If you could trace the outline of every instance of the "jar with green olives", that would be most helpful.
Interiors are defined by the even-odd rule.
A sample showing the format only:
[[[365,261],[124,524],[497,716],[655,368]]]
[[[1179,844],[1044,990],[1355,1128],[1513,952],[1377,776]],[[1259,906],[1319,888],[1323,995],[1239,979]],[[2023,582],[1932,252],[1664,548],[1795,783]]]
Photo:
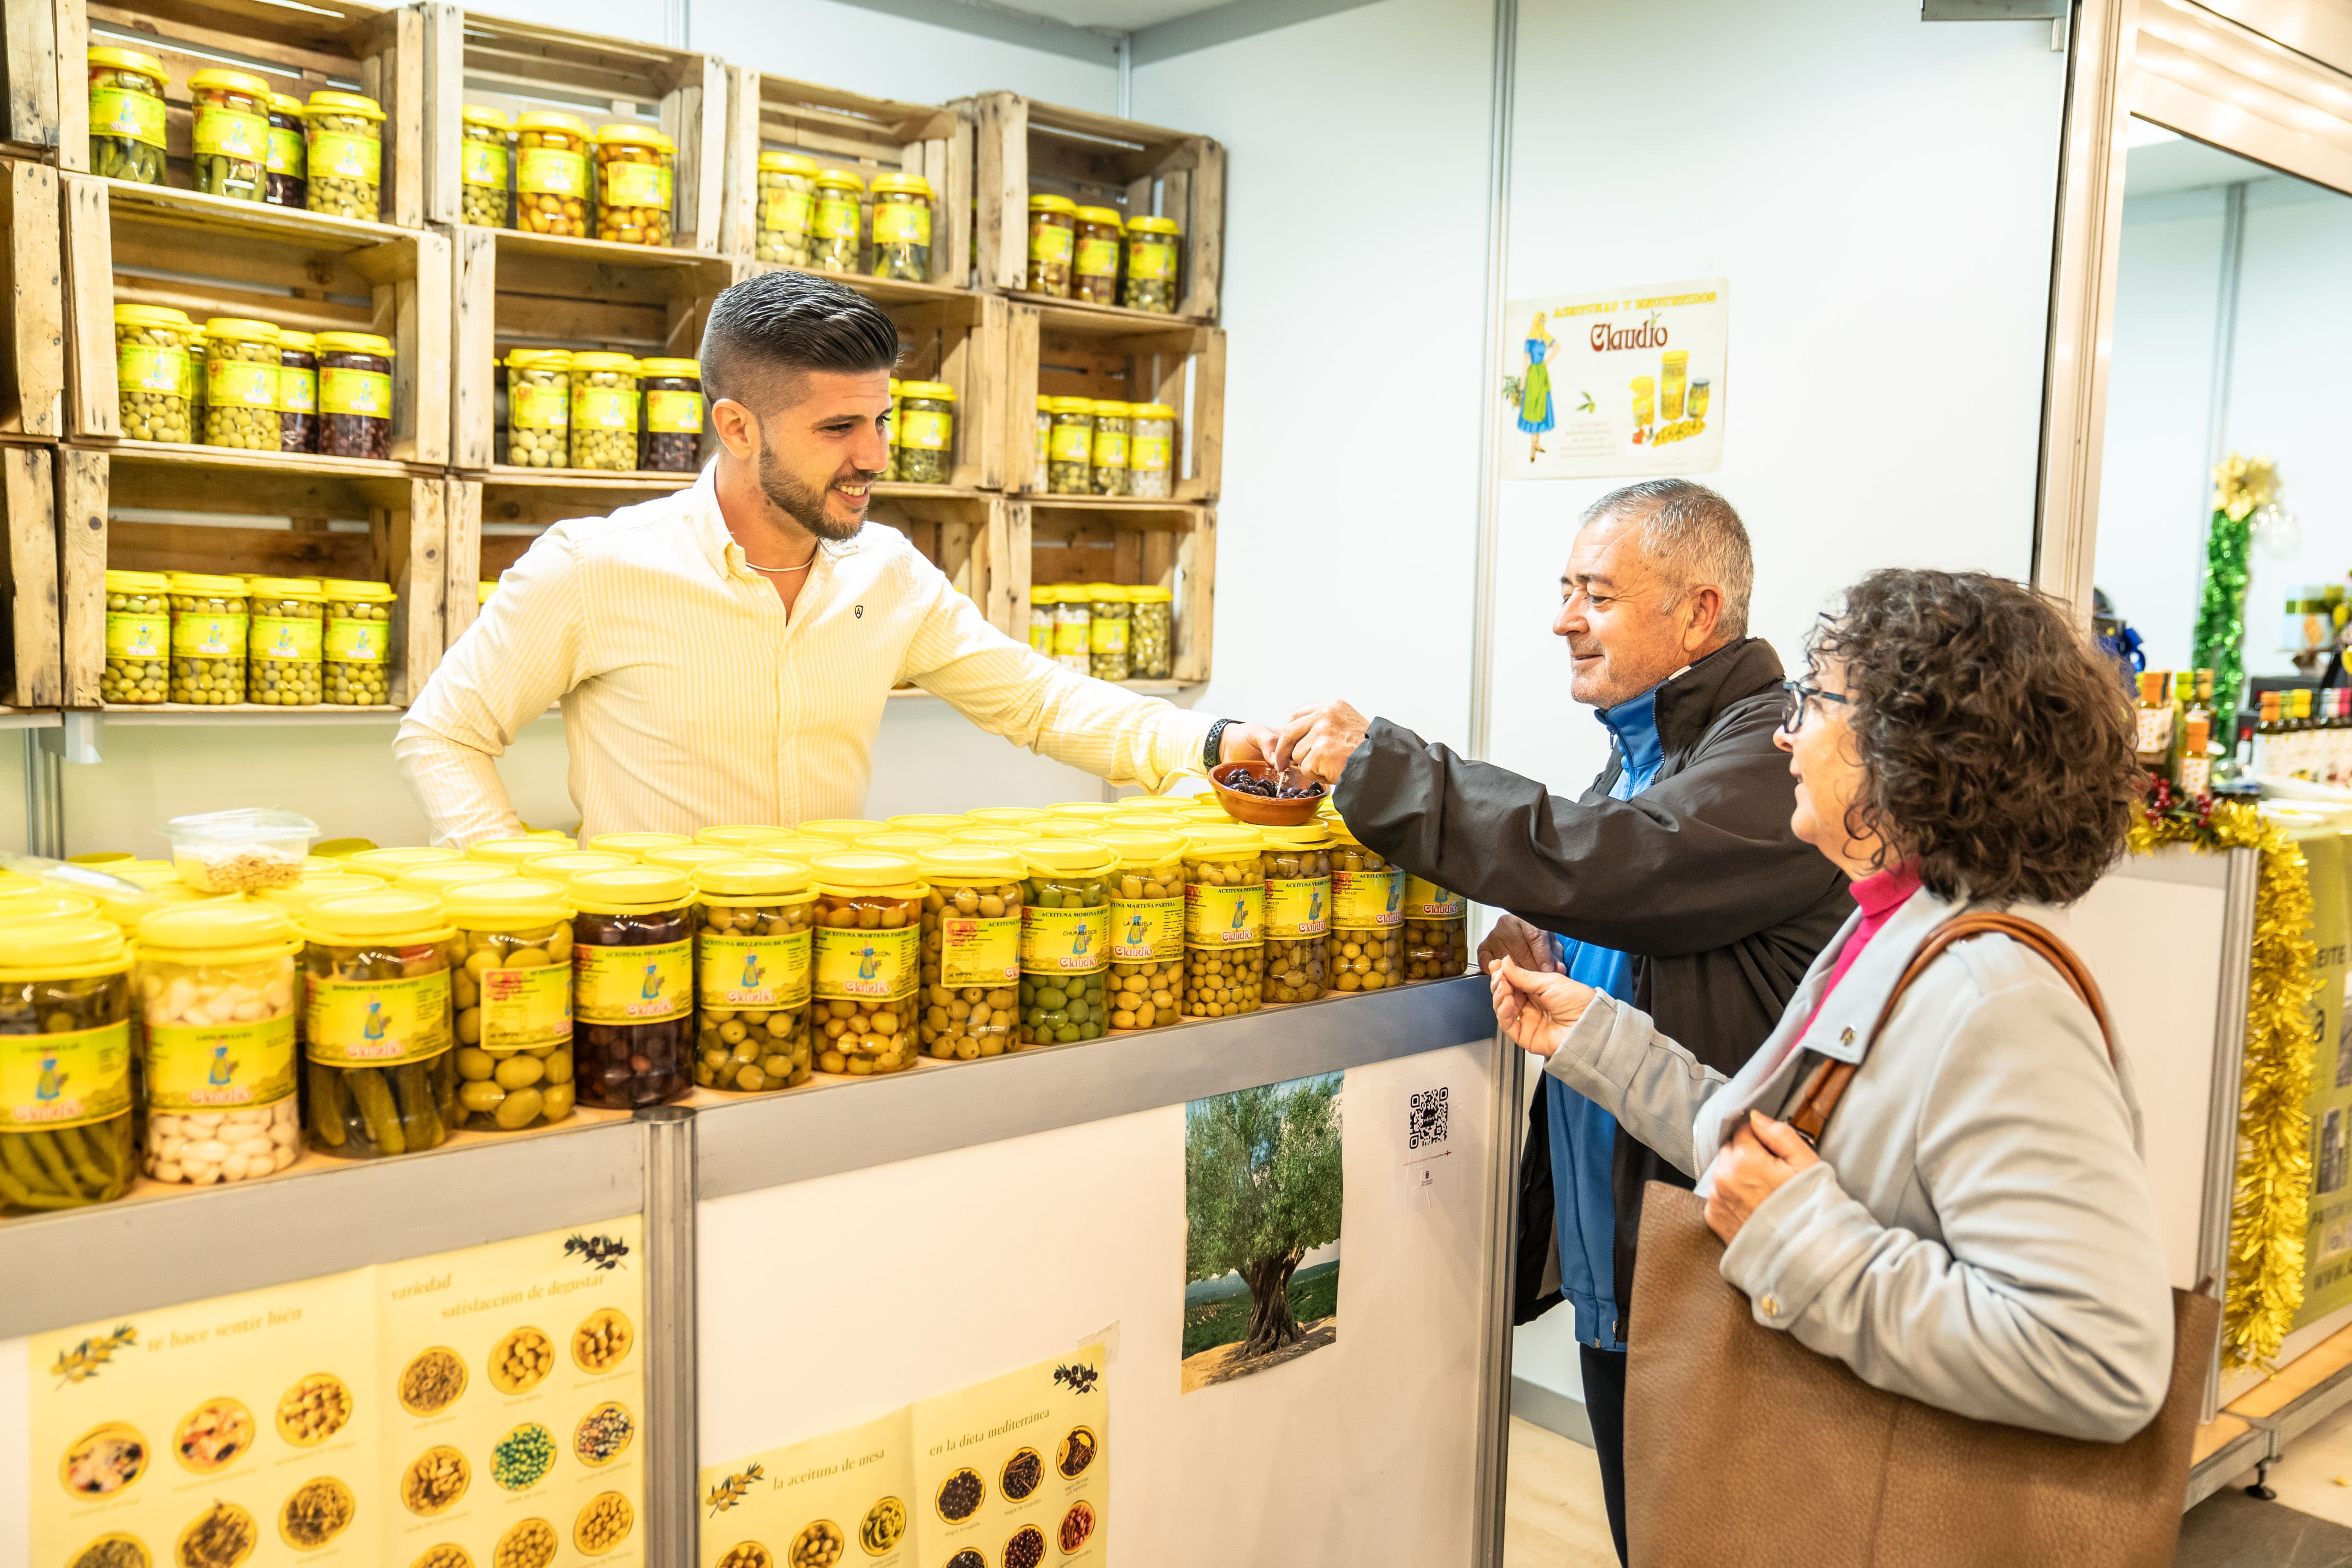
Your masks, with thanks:
[[[626,862],[616,868],[572,871],[567,883],[576,910],[573,949],[576,1079],[583,1102],[605,1109],[628,1110],[678,1099],[690,1089],[694,1003],[694,889],[689,878],[673,869]],[[581,855],[548,857],[532,867],[535,878],[589,858]]]
[[[268,102],[268,134],[264,170],[264,203],[299,210],[307,205],[307,112],[301,101],[289,95],[272,92]]]
[[[921,918],[922,1010],[919,1038],[925,1053],[940,1060],[970,1060],[1002,1054],[1015,1044],[1022,975],[1023,883],[1028,869],[1022,857],[1003,847],[953,843],[923,850],[918,861],[928,889]]]
[[[389,889],[318,899],[303,913],[305,997],[302,1036],[307,1064],[309,1128],[313,1147],[331,1155],[365,1159],[421,1152],[445,1142],[459,1113],[452,1017],[452,974],[465,955],[437,899]]]
[[[1128,493],[1129,445],[1131,405],[1120,400],[1097,400],[1093,405],[1094,430],[1090,452],[1090,493],[1115,497]]]
[[[165,184],[166,68],[159,58],[143,52],[100,46],[87,50],[89,168],[96,175],[159,186]]]
[[[1104,305],[1117,304],[1123,218],[1116,209],[1087,205],[1076,208],[1076,234],[1073,269],[1073,297],[1081,301]]]
[[[1060,592],[1058,584],[1040,584],[1034,585],[1030,594],[1030,616],[1028,628],[1028,644],[1033,650],[1049,658],[1054,655],[1055,616],[1055,603]]]
[[[1109,925],[1110,943],[1107,1001],[1112,1031],[1136,1030],[1170,1026],[1181,1020],[1185,981],[1183,840],[1172,835],[1109,826],[1091,828],[1088,838],[1119,858],[1110,881]]]
[[[571,355],[570,467],[619,472],[634,469],[637,458],[636,359],[625,353],[582,352]]]
[[[1035,399],[1034,415],[1034,445],[1033,465],[1027,487],[1032,493],[1045,493],[1051,481],[1049,468],[1052,428],[1054,425],[1053,398],[1041,395]]]
[[[1457,894],[1409,873],[1403,877],[1402,900],[1404,977],[1409,982],[1453,977],[1467,972],[1468,961],[1466,902]]]
[[[516,204],[517,227],[530,233],[584,238],[588,237],[588,133],[584,121],[568,112],[532,110],[521,113],[517,120]]]
[[[1128,446],[1127,494],[1141,499],[1169,500],[1172,498],[1175,420],[1175,410],[1168,405],[1153,403],[1130,405],[1130,434]]]
[[[326,331],[316,335],[320,376],[319,398],[320,417],[318,450],[322,455],[383,460],[390,457],[393,405],[392,369],[394,347],[388,339],[377,334]]]
[[[947,484],[951,477],[955,388],[947,383],[913,381],[901,384],[901,412],[894,430],[897,456],[897,478],[902,482]]]
[[[1264,845],[1262,863],[1265,884],[1265,1001],[1271,1005],[1313,1001],[1327,992],[1327,938],[1329,928],[1332,835],[1321,825],[1311,823],[1296,828],[1268,827],[1260,830]]]
[[[814,229],[810,265],[820,271],[854,272],[858,269],[861,227],[861,200],[865,187],[860,178],[845,170],[836,168],[825,170],[816,177]]]
[[[1098,1039],[1108,1025],[1108,974],[1110,948],[1109,882],[1118,868],[1118,857],[1096,842],[1073,838],[1037,838],[1017,847],[1028,871],[1023,889],[1018,1049]]]
[[[932,188],[928,181],[919,175],[885,174],[877,175],[872,182],[871,253],[870,274],[877,278],[916,282],[929,281]]]
[[[268,82],[259,77],[236,70],[210,69],[195,72],[188,81],[194,108],[192,147],[194,183],[199,192],[254,202],[263,201],[268,126],[266,110],[271,94]]]
[[[167,696],[171,622],[168,577],[164,574],[109,570],[103,574],[107,605],[105,630],[107,652],[100,682],[101,700],[108,704],[153,704],[164,701]]]
[[[1405,973],[1402,909],[1403,873],[1377,852],[1362,845],[1335,812],[1322,816],[1333,837],[1330,961],[1331,990],[1341,993],[1379,990],[1402,983]]]
[[[19,1210],[57,1210],[108,1202],[122,1196],[136,1172],[131,1057],[131,951],[119,926],[88,915],[55,915],[0,922],[0,1203]]]
[[[557,469],[569,466],[572,353],[563,350],[518,348],[510,351],[504,361],[507,374],[507,416],[504,462],[511,466]]]
[[[1072,272],[1076,248],[1076,205],[1066,198],[1048,194],[1033,195],[1028,201],[1028,261],[1024,283],[1026,291],[1058,299],[1069,299],[1073,293]]]
[[[249,584],[248,700],[267,706],[310,706],[322,701],[323,595],[315,580],[257,577]]]
[[[280,332],[278,401],[281,452],[311,453],[319,449],[318,366],[315,334],[286,329]]]
[[[118,304],[112,310],[117,357],[118,408],[123,438],[186,444],[192,441],[188,393],[192,377],[186,340],[194,327],[184,312],[169,308]]]
[[[665,132],[649,127],[618,123],[601,126],[594,137],[597,238],[616,243],[667,247],[671,240],[675,143]]]
[[[574,910],[561,882],[510,876],[480,867],[488,879],[451,887],[441,895],[445,912],[455,928],[461,958],[450,978],[457,1079],[456,1127],[512,1132],[561,1121],[572,1114],[576,1098],[573,1055],[572,959]]]
[[[460,178],[460,217],[465,225],[498,228],[509,227],[509,144],[514,126],[506,114],[495,108],[467,104],[461,110]]]
[[[1095,679],[1113,681],[1129,679],[1131,668],[1129,637],[1132,605],[1126,588],[1117,584],[1098,583],[1088,584],[1085,591],[1089,602],[1088,644],[1090,663],[1089,672]]]
[[[205,375],[206,387],[204,445],[272,453],[281,447],[278,405],[278,329],[272,323],[250,320],[218,317],[208,320],[205,329]]]
[[[374,100],[357,93],[321,89],[310,93],[306,109],[307,163],[306,206],[311,212],[373,221],[379,216],[384,111]]]
[[[758,154],[757,184],[759,205],[755,219],[754,254],[757,260],[804,268],[812,267],[817,165],[809,158],[780,151],[763,150]]]
[[[814,889],[806,869],[798,863],[706,849],[698,853],[719,856],[694,868],[698,1009],[693,1078],[698,1087],[733,1092],[759,1092],[808,1082],[814,1068],[811,1031]]]
[[[1092,493],[1092,459],[1095,426],[1095,400],[1080,397],[1066,396],[1051,399],[1053,422],[1048,439],[1047,492],[1056,495],[1083,495]]]
[[[1184,843],[1186,984],[1183,1011],[1190,1017],[1219,1017],[1256,1011],[1262,1000],[1264,968],[1265,881],[1259,833],[1246,826],[1201,822],[1184,824],[1178,831]]]
[[[821,1037],[814,1041],[819,1070],[859,1076],[902,1070],[913,1065],[920,1047],[916,1015],[920,982],[920,914],[928,892],[917,861],[907,857],[847,850],[811,857],[807,862],[819,893],[814,910],[814,997]]]
[[[320,581],[325,610],[323,648],[324,699],[329,705],[379,706],[388,704],[391,619],[397,595],[388,583],[329,578]]]
[[[231,576],[175,573],[169,574],[173,659],[169,695],[173,702],[215,706],[235,705],[245,700],[248,606],[244,580]]]
[[[1172,677],[1171,629],[1172,611],[1172,590],[1160,585],[1136,585],[1127,590],[1130,604],[1129,652],[1130,678],[1139,679],[1167,679]]]
[[[1139,215],[1127,223],[1126,281],[1122,303],[1129,309],[1171,314],[1177,310],[1177,254],[1181,230],[1175,219]]]

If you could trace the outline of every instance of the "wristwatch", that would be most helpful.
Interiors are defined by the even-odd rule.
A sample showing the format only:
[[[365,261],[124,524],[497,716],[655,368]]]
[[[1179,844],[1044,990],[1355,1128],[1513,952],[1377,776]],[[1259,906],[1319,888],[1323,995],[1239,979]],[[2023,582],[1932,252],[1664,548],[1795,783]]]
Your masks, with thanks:
[[[1206,737],[1203,749],[1204,769],[1213,770],[1222,763],[1222,737],[1228,725],[1234,721],[1229,719],[1219,719],[1213,722]]]

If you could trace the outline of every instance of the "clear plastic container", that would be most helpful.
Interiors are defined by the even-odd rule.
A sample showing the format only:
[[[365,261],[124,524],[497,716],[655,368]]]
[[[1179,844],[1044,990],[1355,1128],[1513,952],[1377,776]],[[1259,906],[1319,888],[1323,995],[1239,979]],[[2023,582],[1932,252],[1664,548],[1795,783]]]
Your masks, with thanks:
[[[458,1113],[450,979],[464,956],[436,900],[389,889],[318,899],[303,913],[305,993],[302,1037],[307,1063],[308,1120],[312,1147],[348,1158],[394,1157],[432,1149],[446,1141]]]
[[[755,259],[803,268],[812,267],[817,165],[808,158],[782,152],[764,150],[759,153],[757,177],[759,197],[754,244]]]
[[[189,79],[194,115],[192,143],[194,184],[197,191],[256,203],[263,200],[268,128],[267,110],[271,93],[266,79],[236,70],[208,69],[194,73]]]
[[[390,621],[397,595],[388,583],[329,578],[320,581],[325,610],[322,675],[324,701],[331,705],[358,706],[383,705],[389,702]]]
[[[670,244],[676,153],[673,140],[657,129],[626,124],[608,124],[598,129],[594,140],[597,238],[619,243],[667,247]]]
[[[468,104],[461,109],[460,194],[461,222],[469,226],[500,228],[511,226],[509,185],[510,143],[514,133],[512,121],[500,110]]]
[[[1053,407],[1055,399],[1041,395],[1034,400],[1034,446],[1033,465],[1027,488],[1032,493],[1045,493],[1049,488],[1051,437],[1054,422]]]
[[[1328,990],[1327,941],[1329,929],[1332,835],[1320,825],[1312,823],[1297,828],[1260,828],[1264,847],[1262,863],[1265,884],[1265,970],[1264,1000],[1270,1005],[1313,1001]]]
[[[267,110],[268,129],[264,175],[264,203],[299,210],[307,206],[308,134],[307,112],[301,101],[287,94],[271,93]]]
[[[1088,584],[1084,591],[1089,603],[1088,641],[1091,676],[1099,680],[1125,680],[1130,678],[1130,630],[1132,605],[1125,586],[1108,583]]]
[[[1465,973],[1469,966],[1466,901],[1458,895],[1409,873],[1403,878],[1402,897],[1404,977],[1408,982],[1445,978]]]
[[[318,398],[318,364],[315,335],[308,332],[284,329],[278,338],[279,363],[278,400],[280,452],[312,453],[318,450],[320,426]]]
[[[685,875],[661,868],[628,864],[619,868],[574,872],[569,878],[570,896],[578,911],[574,928],[574,1008],[579,1026],[575,1040],[580,1100],[586,1104],[625,1110],[681,1098],[691,1087],[688,1067],[694,1025],[693,886]],[[533,866],[542,875],[575,858],[557,855]]]
[[[1171,500],[1176,410],[1168,405],[1153,403],[1130,405],[1130,435],[1128,446],[1127,494],[1141,499]]]
[[[587,153],[588,133],[584,121],[568,113],[533,110],[521,113],[517,119],[516,227],[541,235],[586,238],[589,233],[588,210],[590,185]]]
[[[1336,813],[1326,813],[1322,819],[1333,837],[1331,930],[1329,938],[1331,990],[1340,993],[1377,990],[1402,983],[1405,972],[1402,910],[1404,874],[1375,851],[1360,845]]]
[[[236,577],[175,572],[168,576],[172,611],[170,700],[174,702],[220,707],[244,701],[248,611],[244,581]]]
[[[951,478],[955,389],[946,383],[916,381],[901,384],[901,412],[894,429],[898,479],[907,483],[947,484]]]
[[[293,885],[304,876],[303,863],[319,834],[316,823],[298,814],[276,808],[238,808],[170,818],[160,831],[172,846],[173,868],[182,881],[204,894],[245,893]]]
[[[384,112],[376,100],[357,93],[320,89],[310,94],[306,108],[307,163],[306,207],[311,212],[370,221],[379,217]]]
[[[698,361],[682,358],[648,358],[638,362],[638,386],[643,402],[644,426],[637,465],[642,471],[695,473],[700,466],[700,448],[704,420],[704,403]]]
[[[846,170],[835,168],[824,171],[815,180],[815,203],[810,265],[819,270],[834,272],[856,272],[860,255],[862,180]]]
[[[635,466],[637,451],[636,360],[628,354],[583,352],[571,355],[570,466],[578,468],[628,472]]]
[[[1103,826],[1088,829],[1088,837],[1119,858],[1109,884],[1110,954],[1107,998],[1111,1030],[1123,1031],[1165,1026],[1181,1021],[1184,984],[1184,920],[1183,840],[1173,835]]]
[[[1053,425],[1049,434],[1047,492],[1056,495],[1083,495],[1091,493],[1095,400],[1078,397],[1051,398]]]
[[[1090,491],[1096,495],[1118,496],[1129,493],[1128,479],[1131,405],[1118,400],[1097,400],[1093,405],[1095,427],[1090,450]]]
[[[194,329],[184,311],[163,307],[118,304],[112,310],[117,359],[118,408],[123,438],[186,444],[194,440],[189,394],[192,375],[187,340]]]
[[[1186,979],[1183,1010],[1190,1017],[1218,1017],[1255,1011],[1263,999],[1265,885],[1259,833],[1243,826],[1191,822],[1179,830],[1184,844]]]
[[[131,951],[118,926],[89,915],[65,915],[0,922],[0,1033],[37,1042],[7,1046],[0,1076],[0,1203],[22,1210],[56,1210],[112,1201],[124,1194],[135,1172],[131,986]]]
[[[697,852],[722,857],[695,869],[698,986],[694,1080],[698,1087],[731,1092],[761,1092],[807,1082],[814,1070],[811,1023],[814,889],[806,869],[796,862],[745,857],[707,847]]]
[[[1018,847],[1029,871],[1023,890],[1018,1049],[1097,1039],[1108,1028],[1108,986],[1111,938],[1110,890],[1119,858],[1101,845],[1076,838],[1038,838]]]
[[[166,700],[170,671],[171,620],[168,577],[165,574],[108,570],[103,576],[108,605],[105,626],[106,656],[100,681],[100,697],[107,704],[152,705]]]
[[[846,850],[811,858],[807,864],[818,888],[814,945],[814,994],[822,1037],[814,1041],[819,1070],[861,1076],[901,1070],[912,1066],[920,1047],[915,1011],[920,982],[920,913],[929,889],[915,859]]]
[[[559,469],[569,466],[572,353],[563,350],[518,349],[509,352],[505,362],[508,383],[506,443],[503,461],[510,466]]]
[[[284,910],[242,900],[219,900],[163,907],[142,918],[138,929],[136,991],[142,1026],[139,1052],[144,1109],[143,1170],[154,1180],[200,1186],[253,1179],[289,1168],[303,1151],[298,1089],[299,933]]]
[[[1173,314],[1177,307],[1178,257],[1181,228],[1174,219],[1139,215],[1127,221],[1126,278],[1122,304],[1132,310]]]
[[[1037,584],[1031,590],[1027,643],[1033,650],[1047,658],[1053,658],[1056,605],[1061,593],[1060,586],[1054,584]]]
[[[935,1058],[969,1060],[1003,1054],[1015,1043],[1021,975],[1022,884],[1028,868],[1021,857],[1009,849],[966,844],[950,844],[923,851],[918,861],[928,889],[921,918],[922,1009],[919,1033],[922,1050]]]
[[[929,281],[932,189],[928,181],[918,175],[882,174],[872,180],[872,237],[870,274],[877,278],[917,282]]]
[[[1072,297],[1072,272],[1076,249],[1076,205],[1067,199],[1055,195],[1033,195],[1028,201],[1028,263],[1025,279],[1025,290],[1061,300]]]
[[[320,420],[318,450],[323,456],[389,459],[394,406],[391,372],[394,348],[387,338],[371,333],[326,331],[317,334]]]
[[[217,317],[208,320],[205,328],[205,378],[207,386],[203,444],[243,450],[275,452],[280,448],[280,430],[277,406],[279,330],[272,323],[247,319]]]
[[[1080,674],[1091,674],[1092,665],[1090,643],[1091,623],[1091,603],[1083,585],[1064,584],[1055,596],[1055,658],[1064,667]]]
[[[566,1120],[575,1105],[572,991],[574,912],[567,888],[559,881],[502,876],[448,889],[442,895],[444,911],[455,928],[462,958],[451,979],[457,1110],[455,1126],[512,1132]]]
[[[324,597],[316,580],[260,577],[248,585],[248,701],[268,706],[308,706],[321,703]]]
[[[1158,585],[1136,585],[1127,589],[1130,603],[1129,650],[1130,678],[1140,679],[1167,679],[1172,677],[1171,624],[1172,618],[1172,591]]]
[[[87,50],[89,108],[89,167],[95,175],[160,186],[165,183],[166,68],[159,58],[142,52],[100,46]]]

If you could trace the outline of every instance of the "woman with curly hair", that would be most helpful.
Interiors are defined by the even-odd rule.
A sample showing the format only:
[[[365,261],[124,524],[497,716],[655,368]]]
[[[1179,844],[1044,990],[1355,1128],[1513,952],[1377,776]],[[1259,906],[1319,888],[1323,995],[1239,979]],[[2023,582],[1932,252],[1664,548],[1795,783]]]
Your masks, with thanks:
[[[1847,1365],[1868,1384],[1968,1416],[2084,1439],[2119,1443],[2145,1427],[2166,1400],[2174,1323],[2165,1259],[2139,1151],[2139,1118],[2129,1066],[2055,965],[2021,941],[1994,932],[1952,942],[1881,1013],[1926,939],[1962,910],[1997,910],[2047,923],[2120,857],[2143,780],[2132,756],[2133,718],[2111,670],[2055,605],[2026,586],[1985,574],[1888,569],[1866,577],[1809,641],[1810,673],[1785,685],[1780,745],[1796,781],[1792,828],[1848,876],[1858,910],[1813,964],[1771,1037],[1729,1080],[1657,1033],[1645,1014],[1561,976],[1495,964],[1492,989],[1506,1030],[1570,1086],[1614,1112],[1635,1137],[1698,1176],[1708,1224],[1727,1244],[1720,1275],[1748,1296],[1756,1321]],[[1816,1148],[1789,1121],[1814,1083],[1858,1062]]]

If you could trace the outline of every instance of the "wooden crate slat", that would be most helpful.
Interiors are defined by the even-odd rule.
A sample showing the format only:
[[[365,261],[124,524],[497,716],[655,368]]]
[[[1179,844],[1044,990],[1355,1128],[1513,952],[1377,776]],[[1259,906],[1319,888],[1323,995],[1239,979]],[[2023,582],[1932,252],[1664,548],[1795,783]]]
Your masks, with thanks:
[[[54,707],[60,701],[62,629],[58,581],[58,496],[53,448],[42,446],[0,447],[0,509],[5,509],[5,559],[0,561],[0,583],[5,583],[11,627],[5,670],[0,670],[0,700],[14,707]]]
[[[446,537],[443,618],[446,646],[453,646],[475,620],[478,612],[478,583],[488,574],[482,571],[481,488],[478,482],[453,479],[445,482],[445,512]]]
[[[5,64],[5,92],[0,102],[5,123],[0,123],[0,141],[31,157],[55,157],[58,142],[64,80],[59,68],[60,47],[55,6],[20,2],[5,6],[5,18],[0,20],[0,64]]]
[[[103,573],[106,569],[110,458],[102,451],[64,447],[58,450],[58,506],[62,644],[61,666],[62,704],[74,709],[101,707],[100,682],[105,657]]]
[[[54,439],[61,433],[65,388],[65,330],[58,185],[56,171],[43,164],[12,161],[0,167],[0,225],[5,225],[8,275],[0,296],[0,432]]]

